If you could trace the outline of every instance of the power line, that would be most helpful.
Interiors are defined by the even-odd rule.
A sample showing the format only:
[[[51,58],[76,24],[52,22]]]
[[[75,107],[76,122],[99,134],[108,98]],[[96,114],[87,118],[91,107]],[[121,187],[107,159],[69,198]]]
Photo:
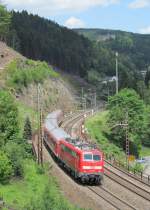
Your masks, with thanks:
[[[116,94],[118,94],[118,52],[116,52],[115,56],[116,54]]]

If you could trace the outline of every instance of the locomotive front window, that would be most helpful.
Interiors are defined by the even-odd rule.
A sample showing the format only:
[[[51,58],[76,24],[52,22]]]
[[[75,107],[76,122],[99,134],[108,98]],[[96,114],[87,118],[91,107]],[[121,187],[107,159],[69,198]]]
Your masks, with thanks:
[[[84,154],[84,160],[90,161],[91,159],[92,161],[92,154]]]
[[[100,155],[93,155],[93,160],[97,161],[101,160],[101,159]]]

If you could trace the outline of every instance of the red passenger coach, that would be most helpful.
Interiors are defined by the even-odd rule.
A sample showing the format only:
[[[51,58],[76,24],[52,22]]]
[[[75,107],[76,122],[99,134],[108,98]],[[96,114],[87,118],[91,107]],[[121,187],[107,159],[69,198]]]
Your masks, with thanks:
[[[44,128],[44,140],[48,147],[52,152],[61,164],[70,171],[72,175],[83,183],[92,183],[99,184],[101,181],[103,177],[104,168],[103,153],[97,149],[92,145],[86,142],[84,142],[79,139],[72,139],[63,129],[58,126],[58,120],[61,115],[62,117],[62,115],[61,111],[55,111],[48,115],[45,121]]]

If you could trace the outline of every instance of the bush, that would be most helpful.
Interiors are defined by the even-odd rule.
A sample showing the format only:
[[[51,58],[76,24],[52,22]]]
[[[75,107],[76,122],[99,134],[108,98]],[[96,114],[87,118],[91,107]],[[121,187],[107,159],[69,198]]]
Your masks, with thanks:
[[[19,144],[12,142],[11,143],[7,143],[5,147],[5,151],[6,151],[10,160],[12,164],[13,171],[15,176],[23,176],[23,160],[25,157],[26,156],[24,148],[22,144],[19,145]]]
[[[9,140],[13,141],[13,140],[18,138],[19,129],[18,120],[18,112],[17,107],[15,103],[13,98],[8,92],[4,91],[1,90],[0,93],[0,147],[4,146]]]
[[[58,75],[51,67],[50,68],[46,62],[34,61],[28,59],[26,60],[22,60],[18,59],[10,63],[8,67],[6,73],[8,74],[6,75],[7,85],[12,88],[13,88],[18,91],[21,91],[23,87],[27,87],[30,84],[35,82],[36,83],[41,83],[45,80],[44,79],[51,77],[58,77]]]
[[[135,165],[131,167],[131,171],[135,173],[139,173],[143,172],[143,168],[142,164],[139,163],[135,163]]]
[[[3,184],[8,182],[12,174],[12,167],[10,161],[7,156],[4,152],[0,151],[0,183],[4,183]]]

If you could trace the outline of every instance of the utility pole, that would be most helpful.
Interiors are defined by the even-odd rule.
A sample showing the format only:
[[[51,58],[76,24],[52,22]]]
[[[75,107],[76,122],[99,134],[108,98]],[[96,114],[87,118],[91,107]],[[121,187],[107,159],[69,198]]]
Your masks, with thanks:
[[[116,52],[115,56],[116,54],[116,94],[118,94],[118,52]]]
[[[128,138],[129,129],[128,116],[128,112],[126,112],[126,117],[125,121],[126,127],[125,125],[126,133],[126,162],[128,166],[129,155],[129,151],[130,153],[129,148],[129,136]]]
[[[39,165],[40,163],[40,125],[39,120],[40,106],[40,86],[38,83],[37,90],[37,114],[38,128],[38,143],[37,144],[38,150],[37,153],[38,151],[37,157],[38,155],[37,160]]]
[[[84,91],[83,86],[81,90],[81,95],[82,105],[82,109],[84,109]]]
[[[97,104],[97,94],[95,89],[94,96],[94,108],[96,108]]]
[[[87,101],[85,96],[83,99],[83,109],[86,110],[87,106]]]
[[[43,162],[43,135],[42,120],[42,111],[43,113],[42,106],[42,102],[41,97],[42,99],[42,93],[41,86],[38,82],[37,91],[37,107],[38,111],[37,109],[38,121],[38,146],[37,144],[38,148],[38,164],[41,164],[42,166]]]
[[[86,94],[85,96],[84,91],[83,87],[82,86],[81,94],[82,106],[83,110],[86,110],[87,106]]]
[[[43,125],[42,124],[43,120],[42,116],[43,112],[42,107],[41,105],[40,114],[40,162],[42,166],[43,164]]]

